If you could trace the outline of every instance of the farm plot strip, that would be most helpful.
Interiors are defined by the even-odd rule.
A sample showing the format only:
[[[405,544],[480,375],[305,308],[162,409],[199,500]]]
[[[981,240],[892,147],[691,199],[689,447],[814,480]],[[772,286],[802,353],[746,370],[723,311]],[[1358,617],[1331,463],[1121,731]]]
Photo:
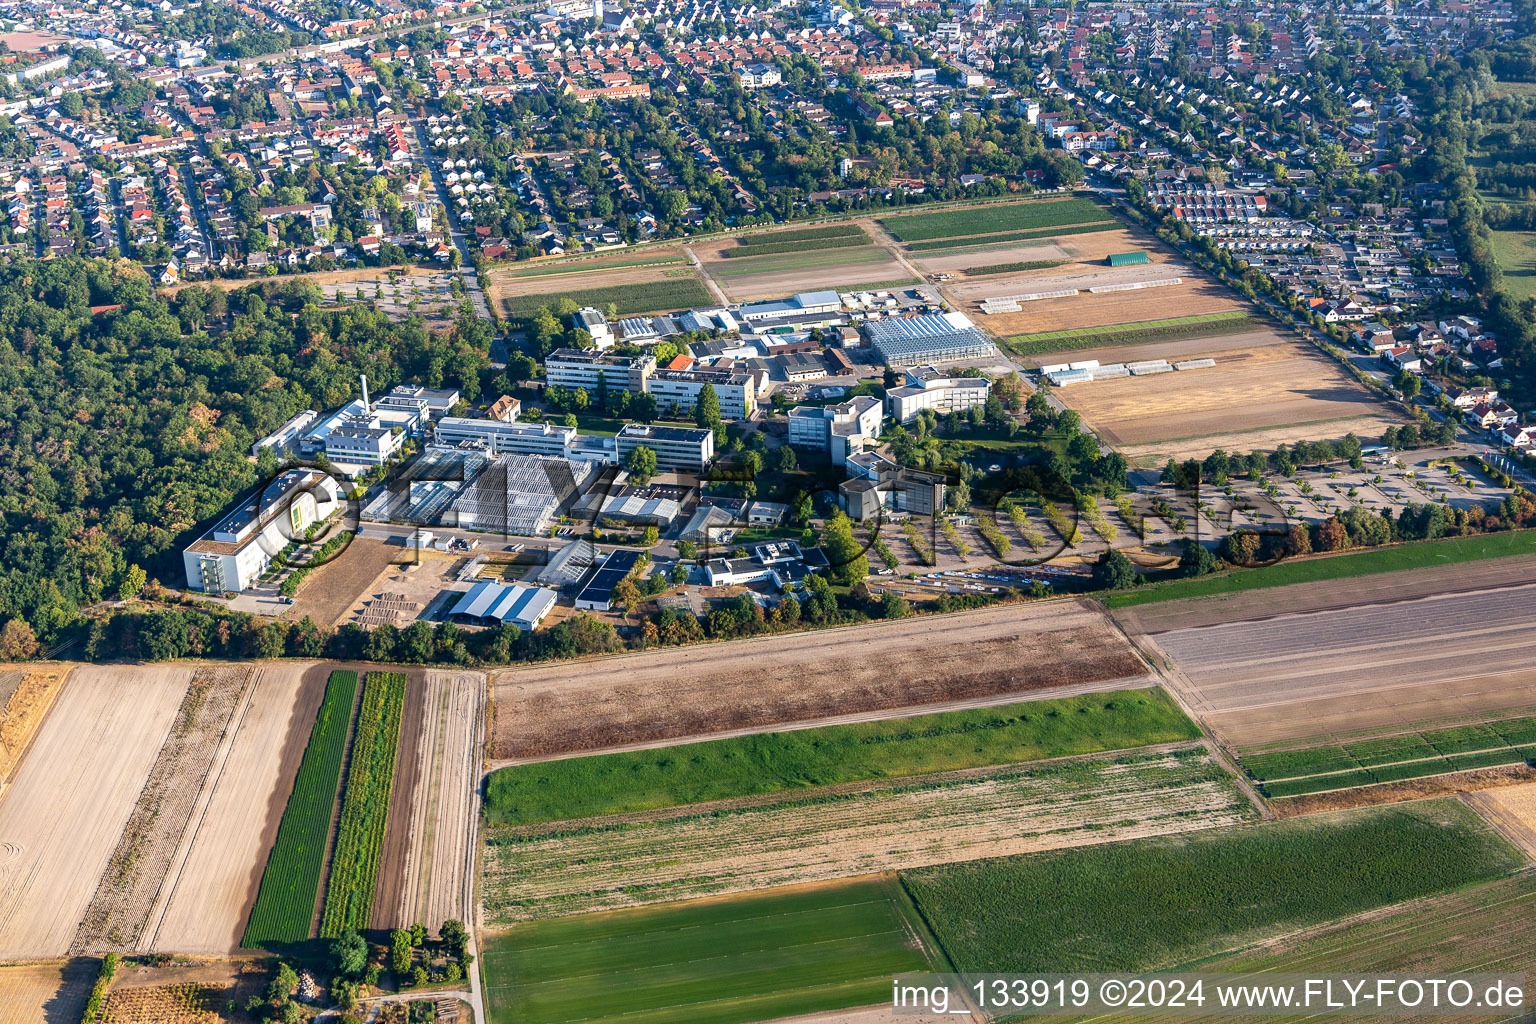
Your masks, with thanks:
[[[486,938],[481,956],[490,1024],[558,1024],[579,1019],[620,1018],[632,1024],[737,1024],[872,1004],[888,995],[892,973],[932,970],[935,963],[913,935],[901,911],[904,898],[892,879],[883,877],[822,886],[799,887],[723,899],[530,923]]]
[[[405,674],[376,672],[366,677],[342,802],[341,814],[320,930],[321,937],[332,938],[347,930],[368,927],[387,821],[406,685]]]
[[[976,207],[882,218],[881,226],[903,242],[918,242],[1012,231],[1068,226],[1103,220],[1109,216],[1107,208],[1089,199],[1074,197],[1065,199],[1043,200],[1005,204],[992,204]]]
[[[880,779],[1197,739],[1198,730],[1161,689],[1100,693],[898,719],[722,739],[675,747],[572,758],[514,766],[494,772],[487,786],[486,819],[490,824],[525,825],[604,814],[641,811],[819,786]]]
[[[309,938],[344,756],[353,705],[357,694],[358,674],[352,671],[332,672],[272,849],[242,943],[246,948],[258,948],[269,943],[301,942]]]
[[[859,874],[1236,824],[1257,813],[1204,746],[1183,745],[1158,752],[1082,758],[928,775],[896,781],[821,788],[784,797],[710,803],[667,812],[597,818],[528,828],[487,827],[481,891],[488,923],[495,925],[545,916],[580,913],[811,882]]]
[[[75,954],[93,954],[106,949],[132,948],[139,939],[167,876],[231,717],[253,675],[248,668],[212,667],[198,669],[182,700],[170,732],[159,753],[78,930],[71,950]]]
[[[1437,800],[1368,811],[1329,814],[1037,855],[903,871],[902,879],[955,966],[961,971],[983,973],[1090,970],[1129,971],[1172,968],[1279,933],[1505,876],[1523,866],[1523,857],[1464,805],[1454,800]]]
[[[1496,766],[1536,761],[1536,717],[1521,717],[1350,742],[1326,744],[1299,749],[1241,755],[1241,763],[1267,796],[1283,797],[1335,790]]]
[[[687,275],[658,281],[579,289],[554,293],[541,292],[508,296],[503,302],[508,316],[515,319],[529,318],[542,306],[553,306],[560,298],[569,298],[582,306],[605,308],[610,304],[615,306],[620,316],[681,309],[708,304],[713,300],[709,290],[695,277]]]
[[[1121,223],[1110,218],[1092,222],[1059,227],[1007,232],[958,238],[943,237],[930,240],[907,243],[905,247],[907,251],[931,256],[938,256],[983,251],[988,247],[1003,247],[1016,242],[1055,238],[1072,235],[1097,233],[1121,228]]]

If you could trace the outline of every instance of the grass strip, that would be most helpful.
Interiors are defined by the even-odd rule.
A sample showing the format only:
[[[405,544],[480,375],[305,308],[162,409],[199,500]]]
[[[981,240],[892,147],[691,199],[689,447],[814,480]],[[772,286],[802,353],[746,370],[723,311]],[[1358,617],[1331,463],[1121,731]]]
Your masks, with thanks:
[[[579,305],[605,309],[610,303],[615,305],[620,316],[664,310],[669,311],[709,304],[712,300],[707,288],[696,278],[688,277],[639,283],[552,293],[513,295],[504,298],[504,307],[509,317],[521,320],[530,319],[542,305],[553,307],[561,298],[570,298]]]
[[[982,276],[1003,274],[1051,268],[1063,265],[1070,261],[1064,260],[1034,260],[995,264],[964,268],[964,273],[968,276]]]
[[[366,676],[353,749],[342,800],[342,810],[320,931],[322,938],[334,938],[348,929],[365,929],[369,924],[390,801],[406,683],[404,673],[373,672]]]
[[[1112,692],[884,721],[731,738],[653,750],[617,753],[515,766],[495,772],[489,780],[484,814],[490,824],[530,824],[603,814],[640,811],[789,790],[1109,750],[1196,738],[1199,731],[1160,689]]]
[[[955,238],[1007,231],[1016,231],[1076,225],[1106,219],[1109,210],[1095,201],[1080,197],[1062,199],[1038,200],[888,217],[880,220],[883,227],[902,242],[918,242],[941,239],[947,242]]]
[[[1150,585],[1143,589],[1106,595],[1102,600],[1107,607],[1124,607],[1171,600],[1242,592],[1273,587],[1482,560],[1536,552],[1536,531],[1524,530],[1385,546],[1346,554],[1291,560],[1260,568]]]
[[[358,681],[357,672],[338,671],[331,674],[263,875],[258,896],[241,942],[243,948],[260,948],[268,944],[300,942],[309,938],[349,727]]]

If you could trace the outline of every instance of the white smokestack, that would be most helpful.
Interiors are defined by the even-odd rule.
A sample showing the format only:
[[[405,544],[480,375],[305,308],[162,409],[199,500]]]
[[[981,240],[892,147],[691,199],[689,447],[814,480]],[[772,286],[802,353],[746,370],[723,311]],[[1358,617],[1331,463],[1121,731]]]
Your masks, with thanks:
[[[372,412],[369,398],[367,380],[365,374],[361,374],[360,379],[362,391],[362,398],[365,408],[365,414]]]

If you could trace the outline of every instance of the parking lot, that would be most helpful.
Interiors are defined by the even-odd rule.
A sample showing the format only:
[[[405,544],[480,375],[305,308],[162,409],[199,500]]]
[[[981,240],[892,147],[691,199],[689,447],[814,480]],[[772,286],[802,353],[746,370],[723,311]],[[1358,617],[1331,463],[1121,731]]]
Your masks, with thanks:
[[[450,283],[457,275],[451,272],[433,273],[415,273],[394,278],[382,269],[376,277],[338,283],[324,283],[319,286],[326,299],[332,302],[375,301],[380,310],[395,320],[402,320],[414,312],[423,316],[454,317],[463,298],[454,294]]]

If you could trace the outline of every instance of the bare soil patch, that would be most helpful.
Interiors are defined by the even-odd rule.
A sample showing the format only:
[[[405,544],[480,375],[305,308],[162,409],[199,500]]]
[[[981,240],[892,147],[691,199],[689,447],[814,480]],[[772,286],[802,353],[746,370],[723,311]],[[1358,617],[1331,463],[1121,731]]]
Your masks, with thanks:
[[[196,801],[231,719],[253,673],[245,666],[211,666],[198,669],[184,696],[173,725],[152,768],[75,937],[71,950],[75,955],[134,949],[192,814]]]
[[[312,572],[299,589],[294,604],[286,610],[284,617],[296,622],[307,616],[320,626],[338,625],[354,602],[390,564],[407,556],[406,550],[379,540],[357,536],[337,558]]]
[[[376,927],[403,926],[419,920],[435,926],[446,919],[470,920],[471,884],[475,846],[474,842],[486,682],[483,674],[428,671],[423,690],[421,734],[413,780],[414,787],[397,899],[391,907],[375,906]]]
[[[93,960],[73,959],[65,962],[30,965],[0,967],[0,1024],[73,1024],[81,1019],[98,967]]]
[[[505,299],[514,296],[536,294],[549,294],[552,302],[567,292],[611,287],[622,285],[664,281],[692,273],[686,267],[677,265],[643,267],[586,268],[567,273],[516,277],[494,269],[482,277],[482,286],[491,302],[500,308]]]
[[[1033,367],[1065,361],[1097,360],[1103,364],[1161,359],[1172,361],[1208,357],[1220,360],[1225,352],[1255,349],[1274,344],[1289,343],[1273,331],[1261,330],[1220,336],[1102,346],[1088,349],[1078,349],[1020,357],[1023,364]]]
[[[793,796],[713,802],[647,815],[621,815],[544,826],[487,830],[482,897],[489,924],[597,911],[987,857],[1009,855],[1235,824],[1256,814],[1205,748],[1183,745],[1175,752],[1057,760],[802,791]]]
[[[1531,784],[1536,778],[1536,770],[1526,765],[1505,765],[1456,774],[1409,780],[1361,788],[1275,800],[1269,804],[1278,817],[1286,817],[1458,794],[1476,794],[1482,791]]]
[[[63,683],[70,670],[70,666],[59,664],[43,664],[18,672],[0,716],[0,784],[9,780],[56,697],[63,687]]]
[[[64,956],[119,840],[193,677],[190,666],[79,666],[71,673],[0,804],[0,958],[47,958]]]
[[[249,701],[232,721],[233,737],[213,763],[200,792],[197,806],[138,948],[183,953],[227,954],[237,949],[257,888],[321,700],[329,667],[270,662],[257,669]]]
[[[1209,346],[1217,361],[1214,367],[1092,382],[1062,389],[1062,398],[1108,441],[1129,456],[1168,451],[1167,442],[1186,441],[1208,451],[1221,446],[1214,438],[1262,431],[1281,432],[1291,439],[1333,437],[1337,422],[1375,416],[1388,423],[1395,418],[1368,392],[1331,363],[1296,342],[1279,341],[1258,348],[1230,350],[1217,343]],[[1231,447],[1260,447],[1252,442]]]
[[[529,757],[847,714],[1039,690],[1055,686],[1146,675],[1145,665],[1097,607],[1081,600],[1029,605],[1003,605],[976,611],[789,634],[511,670],[495,676],[494,758]]]
[[[1048,241],[1042,244],[1038,242],[1024,242],[979,252],[975,251],[926,257],[921,253],[910,254],[913,262],[929,273],[963,273],[971,268],[1018,262],[1041,261],[1065,261],[1073,258],[1069,252],[1059,244]],[[1002,280],[1014,277],[1023,278],[1032,273],[1046,273],[1053,269],[1059,273],[1062,267],[1022,272],[1016,275],[983,275],[992,280]]]

